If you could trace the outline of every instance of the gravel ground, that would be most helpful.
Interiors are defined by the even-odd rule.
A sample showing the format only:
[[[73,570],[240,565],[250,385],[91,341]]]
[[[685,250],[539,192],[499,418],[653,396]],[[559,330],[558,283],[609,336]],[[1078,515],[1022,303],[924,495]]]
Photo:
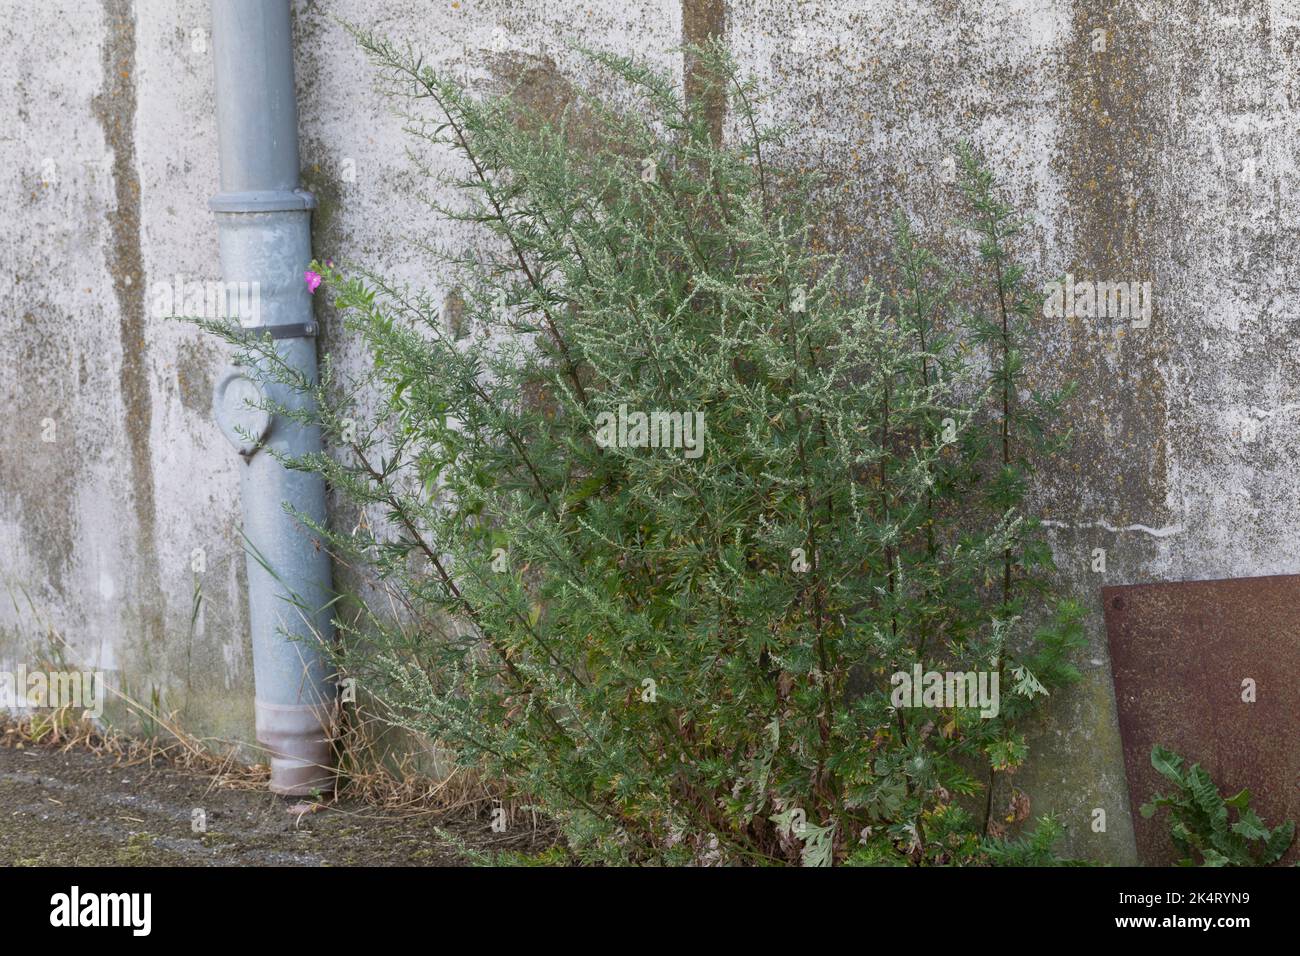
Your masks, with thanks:
[[[296,802],[261,791],[216,788],[212,778],[164,765],[117,766],[114,759],[76,750],[65,752],[30,746],[20,749],[0,745],[0,865],[13,865],[306,866],[463,865],[463,858],[434,831],[437,826],[474,846],[492,838],[488,822],[433,813],[397,815],[354,801],[339,801],[313,813],[291,811]],[[204,810],[207,832],[194,832],[194,810]]]

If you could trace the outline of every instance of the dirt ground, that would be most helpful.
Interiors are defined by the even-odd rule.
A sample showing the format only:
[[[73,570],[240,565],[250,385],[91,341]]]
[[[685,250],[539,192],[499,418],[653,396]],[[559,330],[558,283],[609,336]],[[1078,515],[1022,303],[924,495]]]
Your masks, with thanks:
[[[227,866],[268,865],[311,866],[464,865],[464,857],[434,830],[438,827],[471,845],[481,846],[492,837],[487,821],[432,812],[397,814],[345,799],[309,814],[290,811],[298,803],[261,790],[217,789],[214,778],[160,765],[119,766],[114,759],[80,750],[65,752],[34,746],[19,749],[0,745],[0,865],[94,865]],[[193,810],[204,810],[207,832],[195,832]]]

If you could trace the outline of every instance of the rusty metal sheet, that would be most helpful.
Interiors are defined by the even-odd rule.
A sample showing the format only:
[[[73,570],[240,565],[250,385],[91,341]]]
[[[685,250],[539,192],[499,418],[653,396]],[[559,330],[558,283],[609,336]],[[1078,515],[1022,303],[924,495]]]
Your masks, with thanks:
[[[1141,818],[1138,808],[1156,793],[1170,791],[1170,784],[1151,767],[1150,754],[1154,743],[1173,749],[1190,762],[1200,762],[1227,795],[1247,786],[1254,796],[1253,805],[1270,828],[1287,819],[1300,820],[1300,575],[1106,587],[1101,589],[1139,858],[1147,865],[1168,865],[1178,858],[1168,835],[1167,811],[1150,820]],[[1243,680],[1254,680],[1256,701],[1243,701]],[[1299,837],[1284,860],[1290,863],[1300,857]]]

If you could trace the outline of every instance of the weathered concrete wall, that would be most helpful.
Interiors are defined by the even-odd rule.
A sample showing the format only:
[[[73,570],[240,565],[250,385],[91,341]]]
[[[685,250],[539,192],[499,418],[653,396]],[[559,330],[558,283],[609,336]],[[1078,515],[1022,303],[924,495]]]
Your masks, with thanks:
[[[0,12],[5,172],[0,181],[7,235],[0,275],[5,291],[0,333],[0,376],[8,409],[0,422],[0,571],[7,589],[0,618],[6,657],[24,656],[53,629],[69,642],[68,660],[117,672],[128,693],[147,701],[157,693],[163,706],[213,734],[242,735],[250,723],[251,672],[241,596],[234,465],[207,412],[216,350],[180,324],[155,318],[148,307],[147,284],[174,273],[214,278],[215,240],[203,204],[216,178],[209,59],[192,51],[188,28],[207,21],[205,4],[56,3],[38,6],[7,1]],[[202,547],[207,570],[191,571],[191,553]],[[192,616],[196,587],[205,597],[197,617]]]
[[[835,231],[865,271],[885,249],[883,226],[896,207],[928,225],[950,220],[959,207],[947,160],[961,137],[982,148],[1030,220],[1025,247],[1044,276],[1153,282],[1156,307],[1149,328],[1088,319],[1044,320],[1049,360],[1043,384],[1073,377],[1081,386],[1070,413],[1078,440],[1039,489],[1060,567],[1090,613],[1086,682],[1058,704],[1033,743],[1044,754],[1013,782],[1068,822],[1074,851],[1121,863],[1132,859],[1132,839],[1098,594],[1101,584],[1296,571],[1297,454],[1288,436],[1300,406],[1299,350],[1289,316],[1300,244],[1285,237],[1296,229],[1299,0],[1073,0],[940,0],[936,2],[752,0],[596,0],[583,6],[532,0],[299,0],[295,4],[303,179],[321,200],[314,240],[319,254],[383,265],[387,273],[440,288],[404,237],[449,238],[419,202],[400,122],[374,90],[370,69],[334,17],[413,41],[433,60],[488,83],[521,82],[540,101],[561,99],[583,71],[563,40],[645,54],[682,72],[674,44],[723,31],[741,62],[771,84],[770,117],[792,127],[785,158],[828,170],[852,197]],[[210,386],[226,357],[192,328],[154,315],[148,295],[152,283],[217,279],[216,231],[205,205],[218,180],[206,0],[105,0],[101,3],[0,1],[0,196],[8,236],[0,260],[0,574],[0,662],[31,658],[51,627],[70,643],[69,659],[111,670],[134,696],[155,694],[199,733],[252,739],[252,678],[238,533],[238,462],[210,418]],[[348,364],[359,358],[325,317],[325,344]],[[1107,810],[1107,833],[1089,830],[1095,807]],[[1094,548],[1106,549],[1106,572],[1091,571]]]
[[[159,315],[151,295],[155,283],[215,281],[220,277],[216,230],[206,204],[218,185],[207,0],[32,4],[0,2],[0,158],[0,194],[10,238],[0,259],[0,381],[8,408],[0,424],[0,670],[46,658],[53,644],[79,665],[112,671],[119,687],[145,703],[158,702],[196,732],[238,740],[252,740],[252,669],[239,532],[238,461],[211,419],[211,385],[227,359],[223,349],[192,328]],[[575,15],[559,4],[358,2],[295,4],[303,180],[321,199],[313,237],[319,251],[345,259],[383,262],[398,277],[438,284],[401,241],[414,234],[434,240],[438,226],[418,200],[400,121],[373,88],[373,73],[335,18],[409,37],[439,62],[496,80],[527,78],[531,86],[564,88],[562,40],[575,37],[598,46],[667,50],[680,41],[680,9],[672,2],[626,11],[612,2]],[[357,358],[326,329],[325,344],[346,361]]]

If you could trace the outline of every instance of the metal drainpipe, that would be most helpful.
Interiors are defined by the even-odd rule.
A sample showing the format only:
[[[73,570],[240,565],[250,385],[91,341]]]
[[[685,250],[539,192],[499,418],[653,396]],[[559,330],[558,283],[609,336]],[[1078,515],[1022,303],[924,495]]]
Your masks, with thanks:
[[[257,740],[271,753],[271,791],[299,795],[333,788],[330,743],[337,695],[319,642],[332,640],[330,560],[308,529],[283,509],[286,502],[323,525],[326,517],[324,480],[318,475],[288,470],[239,430],[291,457],[321,450],[321,431],[249,407],[264,397],[284,407],[303,407],[304,396],[233,366],[217,381],[213,406],[220,426],[241,454],[241,492],[255,676]],[[259,326],[267,327],[284,362],[317,380],[316,325],[303,273],[311,259],[310,218],[315,198],[299,187],[299,159],[289,0],[213,0],[213,40],[221,190],[210,202],[219,227],[220,255],[225,283],[248,283],[258,302]]]

